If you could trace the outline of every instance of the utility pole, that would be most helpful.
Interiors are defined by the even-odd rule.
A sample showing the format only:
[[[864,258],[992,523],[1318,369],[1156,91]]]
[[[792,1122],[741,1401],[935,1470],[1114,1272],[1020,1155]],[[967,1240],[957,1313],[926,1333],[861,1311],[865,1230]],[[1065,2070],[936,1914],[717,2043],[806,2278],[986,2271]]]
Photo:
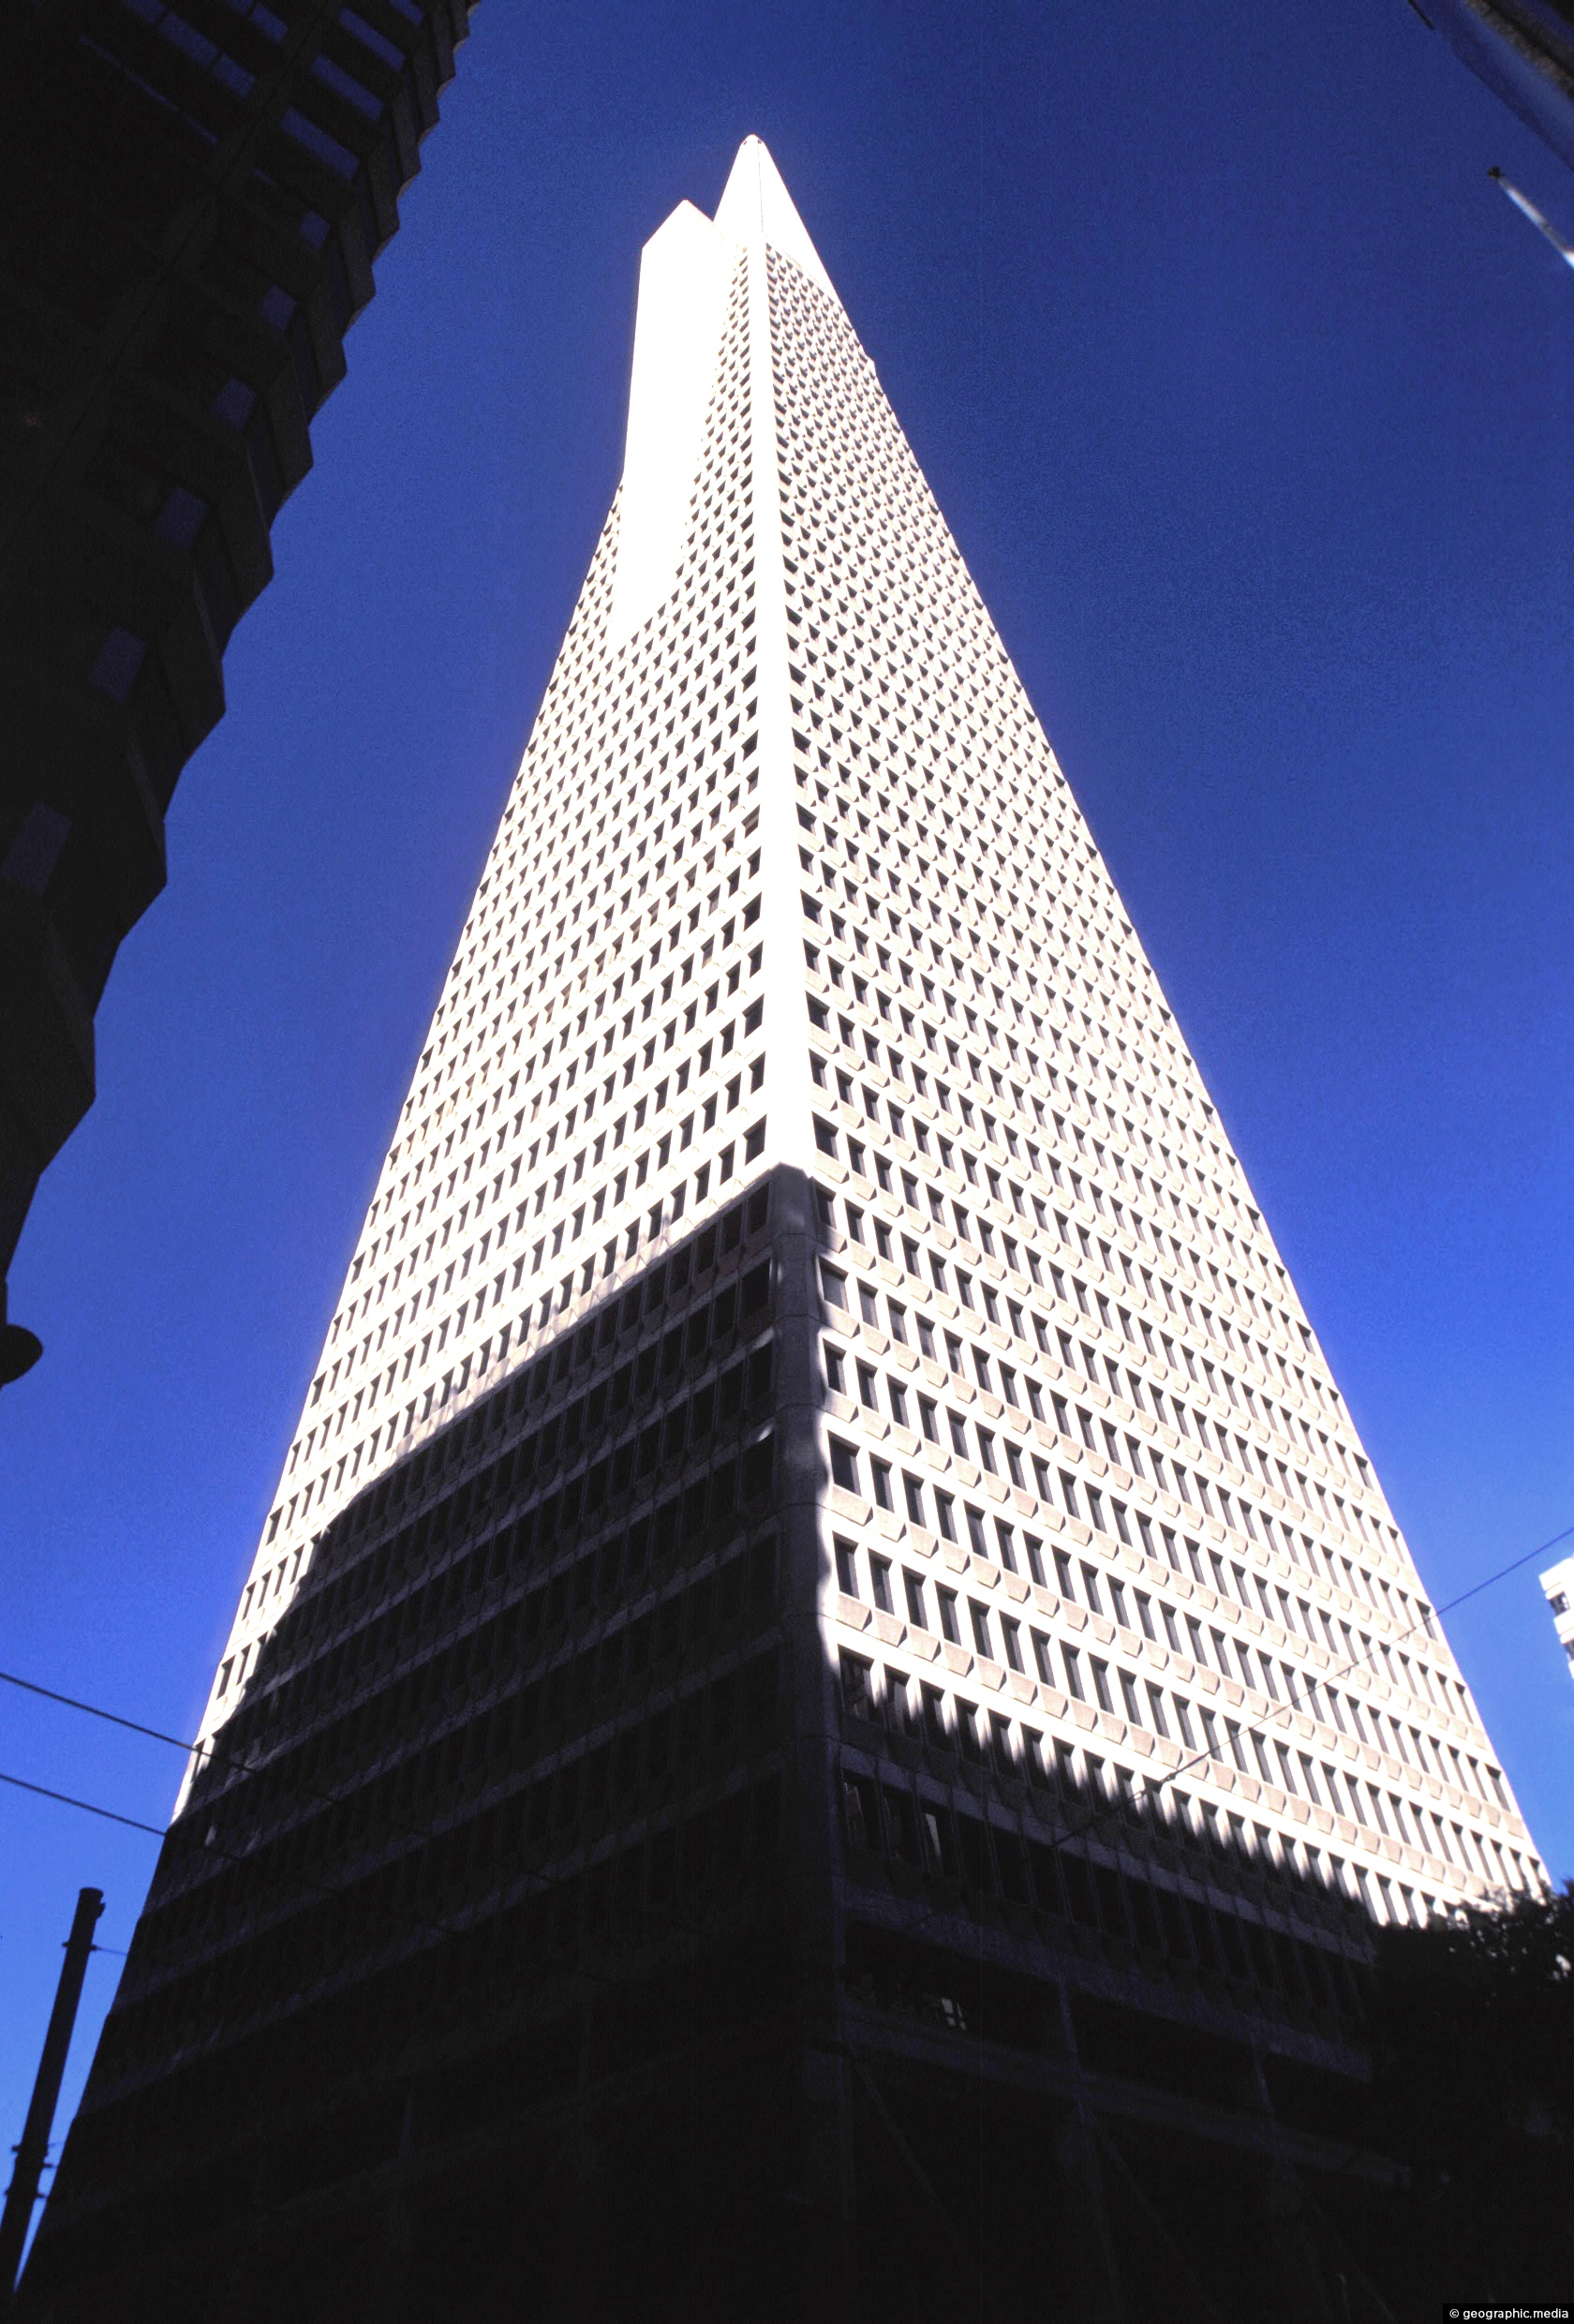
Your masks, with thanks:
[[[0,2310],[9,2306],[48,2150],[53,2119],[96,1926],[105,1905],[102,1891],[88,1887],[80,1891],[72,1927],[65,1946],[65,1958],[10,2184],[0,2217]]]

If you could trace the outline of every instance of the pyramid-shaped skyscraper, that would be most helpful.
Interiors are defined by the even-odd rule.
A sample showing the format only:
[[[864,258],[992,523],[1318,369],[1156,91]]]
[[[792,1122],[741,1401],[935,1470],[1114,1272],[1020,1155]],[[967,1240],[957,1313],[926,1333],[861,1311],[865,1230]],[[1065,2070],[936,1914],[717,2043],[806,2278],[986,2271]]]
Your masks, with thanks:
[[[683,203],[644,250],[624,472],[436,1011],[298,1427],[26,2284],[30,2312],[53,2318],[657,2315],[706,2299],[724,2315],[952,2314],[983,2283],[1088,2317],[1136,2313],[1211,2203],[1300,2218],[1285,2187],[1388,2168],[1347,2136],[1374,1927],[1537,1888],[1543,1871],[1318,1346],[1088,828],[826,273],[764,146],[746,141],[713,222]]]

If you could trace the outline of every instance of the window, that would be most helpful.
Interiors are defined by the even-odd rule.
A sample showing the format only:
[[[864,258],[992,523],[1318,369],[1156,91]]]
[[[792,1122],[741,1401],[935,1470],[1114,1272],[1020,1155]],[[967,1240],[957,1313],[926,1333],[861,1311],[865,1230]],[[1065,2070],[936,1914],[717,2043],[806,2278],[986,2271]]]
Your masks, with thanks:
[[[871,1555],[869,1561],[872,1597],[877,1609],[887,1614],[894,1612],[890,1577],[890,1560]]]
[[[903,1484],[908,1522],[919,1527],[924,1527],[926,1522],[923,1499],[923,1485],[919,1479],[907,1472],[903,1472]]]
[[[854,1598],[859,1597],[855,1548],[852,1542],[839,1537],[834,1542],[835,1557],[839,1587],[845,1595]]]
[[[989,1626],[988,1609],[971,1600],[969,1605],[975,1649],[981,1656],[990,1660],[995,1659]]]
[[[868,1719],[872,1718],[871,1684],[872,1663],[843,1649],[839,1654],[843,1708],[848,1714]]]
[[[915,1628],[927,1631],[928,1627],[924,1597],[924,1583],[922,1577],[905,1569],[903,1579],[909,1622]]]
[[[830,1456],[833,1483],[847,1491],[857,1494],[859,1487],[856,1449],[833,1437],[830,1440]]]
[[[823,1293],[828,1304],[845,1311],[849,1308],[846,1293],[846,1277],[841,1272],[822,1261],[820,1270]]]
[[[832,1393],[842,1393],[845,1390],[845,1364],[840,1352],[828,1342],[824,1344],[826,1386]]]
[[[1090,1657],[1097,1701],[1102,1709],[1113,1715],[1115,1708],[1108,1683],[1108,1664],[1098,1658]]]
[[[1081,1676],[1079,1651],[1070,1645],[1062,1645],[1062,1656],[1065,1667],[1067,1686],[1071,1694],[1079,1700],[1086,1700]]]
[[[942,1634],[948,1643],[960,1646],[960,1635],[957,1609],[957,1597],[955,1592],[942,1587],[936,1590],[939,1601]]]

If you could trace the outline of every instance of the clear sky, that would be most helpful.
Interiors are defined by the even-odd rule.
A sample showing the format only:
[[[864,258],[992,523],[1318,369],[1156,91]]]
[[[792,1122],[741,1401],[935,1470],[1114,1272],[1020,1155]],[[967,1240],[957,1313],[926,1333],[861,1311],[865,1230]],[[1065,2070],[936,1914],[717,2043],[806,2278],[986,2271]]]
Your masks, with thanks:
[[[12,1274],[12,1314],[43,1336],[43,1363],[0,1399],[0,1664],[159,1727],[191,1733],[453,943],[618,473],[639,246],[681,197],[711,210],[746,131],[769,143],[1091,820],[1437,1602],[1574,1522],[1569,993],[1574,990],[1574,277],[1486,178],[1497,162],[1569,233],[1574,182],[1400,0],[1126,0],[1003,7],[486,0],[315,442],[318,465],[275,527],[277,576],[230,649],[227,719],[185,774],[169,820],[170,888],[125,946],[98,1016],[99,1099],[44,1182]],[[156,1842],[9,1791],[0,1795],[0,2145],[16,2138],[78,1885],[106,1889],[105,1945],[128,1944]],[[1532,1567],[1462,1608],[1448,1633],[1552,1872],[1574,1874],[1574,1695]],[[179,1757],[0,1688],[0,1768],[161,1824],[173,1803]],[[118,1963],[92,1964],[67,2103],[78,2090]]]

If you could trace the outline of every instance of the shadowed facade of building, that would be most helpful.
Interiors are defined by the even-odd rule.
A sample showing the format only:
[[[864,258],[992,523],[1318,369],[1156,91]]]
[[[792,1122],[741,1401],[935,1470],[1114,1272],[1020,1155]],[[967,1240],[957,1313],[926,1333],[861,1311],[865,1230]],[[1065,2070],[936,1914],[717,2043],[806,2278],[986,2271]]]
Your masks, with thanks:
[[[712,222],[683,203],[645,249],[624,472],[395,1130],[215,1682],[187,1780],[23,2285],[29,2317],[510,2316],[913,2314],[1018,2302],[1084,2317],[1380,2315],[1371,2218],[1400,2174],[1359,2130],[1372,1929],[1540,1887],[1541,1868],[1294,1291],[1046,739],[769,156],[749,140]]]
[[[222,658],[235,623],[271,577],[270,527],[311,463],[309,423],[345,371],[344,333],[373,294],[372,261],[398,227],[397,197],[411,179],[468,22],[469,0],[16,0],[0,27],[0,295],[7,321],[0,359],[0,715],[7,744],[0,782],[0,1279],[8,1267],[39,1175],[93,1100],[95,1012],[120,942],[165,882],[164,819],[180,770],[223,712]],[[0,1335],[0,1379],[13,1377],[37,1350],[27,1333]]]

